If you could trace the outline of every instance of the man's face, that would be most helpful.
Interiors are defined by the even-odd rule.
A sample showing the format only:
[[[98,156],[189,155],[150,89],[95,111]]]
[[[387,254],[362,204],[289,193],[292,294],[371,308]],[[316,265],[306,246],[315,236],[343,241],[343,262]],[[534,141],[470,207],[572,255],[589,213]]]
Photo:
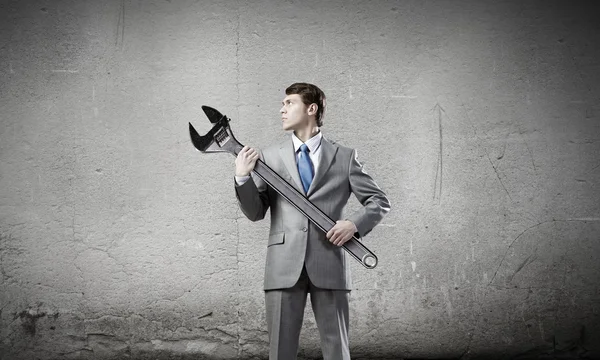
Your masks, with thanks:
[[[296,94],[292,94],[285,97],[282,102],[282,107],[280,111],[282,115],[282,124],[283,130],[297,130],[309,126],[309,107],[303,103],[300,95]]]

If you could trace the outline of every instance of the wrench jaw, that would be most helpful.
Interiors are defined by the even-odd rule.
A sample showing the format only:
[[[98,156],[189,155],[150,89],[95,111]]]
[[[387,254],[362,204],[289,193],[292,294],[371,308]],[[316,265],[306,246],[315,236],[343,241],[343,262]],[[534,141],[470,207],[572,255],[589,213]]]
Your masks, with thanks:
[[[211,123],[215,124],[219,122],[223,117],[223,115],[217,110],[211,107],[204,105],[201,107],[205,114],[208,118]]]
[[[234,136],[229,126],[230,119],[220,113],[216,110],[207,106],[202,106],[202,107],[210,122],[214,124],[213,128],[205,135],[199,135],[190,122],[189,125],[189,129],[191,140],[196,149],[205,153],[224,152],[228,152],[236,155],[243,147]]]
[[[220,152],[226,151],[219,148],[218,144],[214,140],[214,138],[211,133],[214,133],[214,126],[208,134],[204,135],[199,135],[190,122],[189,125],[189,129],[191,140],[195,148],[200,151],[205,153]]]

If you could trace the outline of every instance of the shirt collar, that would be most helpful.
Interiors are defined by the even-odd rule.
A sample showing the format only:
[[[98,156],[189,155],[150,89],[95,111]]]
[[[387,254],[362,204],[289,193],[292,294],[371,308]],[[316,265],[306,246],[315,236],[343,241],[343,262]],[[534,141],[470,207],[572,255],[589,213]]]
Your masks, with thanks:
[[[306,141],[305,145],[306,144],[309,150],[309,152],[313,153],[320,147],[322,138],[322,134],[320,130],[318,133]],[[303,143],[292,131],[292,139],[295,153],[296,152],[297,152],[299,148]]]

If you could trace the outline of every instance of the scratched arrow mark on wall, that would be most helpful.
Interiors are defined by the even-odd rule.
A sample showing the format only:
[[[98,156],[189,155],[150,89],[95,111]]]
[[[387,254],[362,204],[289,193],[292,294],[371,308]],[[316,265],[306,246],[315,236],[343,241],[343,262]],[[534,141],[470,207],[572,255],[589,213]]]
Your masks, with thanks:
[[[121,6],[119,12],[117,25],[115,43],[115,47],[122,49],[123,49],[124,38],[125,34],[125,0],[121,0]]]
[[[434,187],[433,199],[434,203],[437,199],[437,203],[440,204],[441,202],[441,198],[443,182],[443,141],[442,120],[443,116],[442,113],[446,114],[445,110],[438,102],[432,109],[434,115],[437,119],[439,131],[439,151],[436,172]]]

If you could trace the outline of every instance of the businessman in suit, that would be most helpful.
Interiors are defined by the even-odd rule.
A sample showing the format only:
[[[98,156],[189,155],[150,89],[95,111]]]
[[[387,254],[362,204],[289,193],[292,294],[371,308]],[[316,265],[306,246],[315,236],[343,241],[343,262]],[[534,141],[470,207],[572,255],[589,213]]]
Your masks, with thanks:
[[[385,194],[363,168],[357,159],[355,150],[340,145],[325,138],[321,132],[326,102],[324,93],[315,85],[297,82],[286,89],[286,95],[281,104],[282,128],[293,133],[282,142],[260,151],[245,146],[236,157],[235,191],[241,210],[252,222],[263,219],[267,210],[271,210],[271,223],[267,249],[264,284],[266,312],[270,346],[269,359],[284,360],[296,359],[306,299],[309,293],[321,341],[324,360],[350,360],[348,335],[349,315],[349,293],[351,289],[351,280],[347,255],[341,246],[355,234],[359,237],[366,235],[390,211],[390,204]],[[258,157],[300,191],[314,204],[334,220],[340,219],[326,235],[276,192],[251,173]],[[362,205],[360,209],[344,218],[341,213],[351,194],[355,195]]]

